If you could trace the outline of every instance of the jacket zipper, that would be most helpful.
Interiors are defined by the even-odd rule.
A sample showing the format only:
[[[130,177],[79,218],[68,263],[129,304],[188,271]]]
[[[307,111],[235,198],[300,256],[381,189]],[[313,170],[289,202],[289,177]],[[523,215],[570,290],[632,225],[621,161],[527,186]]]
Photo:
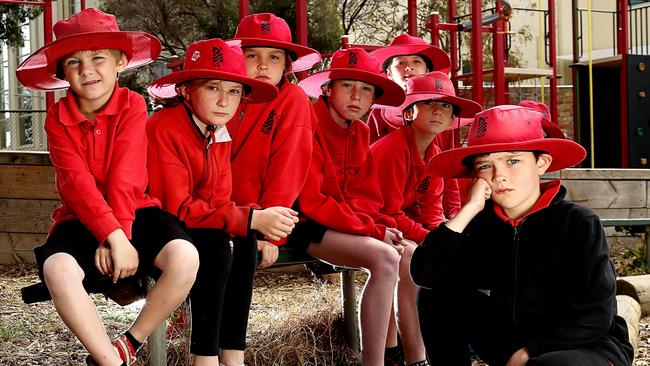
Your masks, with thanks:
[[[521,226],[525,220],[525,217],[518,225],[513,227],[513,249],[514,271],[513,275],[514,279],[514,290],[513,307],[513,311],[512,315],[513,323],[516,323],[518,315],[519,290],[519,283],[520,261],[519,235]]]

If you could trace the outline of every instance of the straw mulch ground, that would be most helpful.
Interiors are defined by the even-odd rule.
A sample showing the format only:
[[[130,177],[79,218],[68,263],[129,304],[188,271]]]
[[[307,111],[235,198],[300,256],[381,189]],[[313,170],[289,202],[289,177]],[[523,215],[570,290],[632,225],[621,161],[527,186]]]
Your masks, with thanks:
[[[356,365],[356,354],[345,345],[341,315],[340,293],[337,275],[326,275],[323,282],[314,280],[309,273],[279,273],[263,272],[257,274],[251,314],[246,361],[251,365]],[[84,364],[86,353],[81,345],[60,321],[51,302],[28,305],[23,304],[20,295],[20,288],[38,281],[34,266],[0,266],[0,365],[7,366],[22,365],[77,365]],[[139,305],[121,307],[99,295],[92,295],[107,326],[108,333],[112,336],[127,328],[139,311]],[[185,365],[189,362],[186,356],[187,337],[181,336],[170,342],[168,357],[170,366]],[[177,327],[167,332],[177,334],[184,332]],[[363,274],[357,273],[358,281],[362,280]]]
[[[339,282],[336,275],[325,276],[325,282],[314,280],[309,273],[278,273],[264,272],[257,275],[251,313],[246,360],[249,365],[358,365],[354,353],[345,344],[342,328]],[[6,366],[23,365],[83,365],[86,353],[78,341],[63,325],[50,302],[24,306],[20,298],[20,288],[37,281],[34,266],[0,266],[0,365]],[[93,296],[110,335],[115,335],[126,328],[138,313],[139,306],[120,307],[99,295]],[[177,335],[169,344],[168,360],[170,366],[189,364],[186,352],[188,338],[183,335],[184,329],[177,327],[168,329],[168,333]],[[650,318],[643,318],[635,366],[650,366]],[[182,323],[184,314],[182,309],[175,317],[182,319],[173,323]],[[365,276],[357,272],[357,280],[360,285]]]

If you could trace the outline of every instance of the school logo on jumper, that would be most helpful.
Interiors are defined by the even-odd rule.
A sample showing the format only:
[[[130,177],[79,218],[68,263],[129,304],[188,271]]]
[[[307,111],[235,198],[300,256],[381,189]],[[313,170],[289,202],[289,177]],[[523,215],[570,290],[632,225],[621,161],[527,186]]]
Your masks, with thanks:
[[[267,118],[263,124],[260,131],[264,134],[268,135],[269,134],[271,133],[273,127],[275,116],[276,113],[274,109],[272,109]]]
[[[439,92],[443,91],[443,87],[442,82],[440,79],[435,79],[435,87],[437,92]]]
[[[262,22],[261,23],[261,33],[264,34],[269,34],[271,31],[271,27],[269,22],[268,21],[264,21]]]
[[[478,122],[477,137],[484,137],[487,131],[487,119],[484,117],[480,117]]]
[[[336,173],[337,175],[352,176],[358,175],[360,171],[360,167],[344,167],[342,168],[337,170]]]
[[[213,47],[212,50],[213,65],[216,66],[222,66],[223,64],[223,53],[221,48],[219,47]]]
[[[352,52],[349,53],[349,58],[348,65],[357,65],[357,58],[356,53]]]
[[[429,176],[425,176],[425,177],[420,183],[418,186],[417,191],[418,193],[423,194],[427,191],[430,185],[431,177]]]

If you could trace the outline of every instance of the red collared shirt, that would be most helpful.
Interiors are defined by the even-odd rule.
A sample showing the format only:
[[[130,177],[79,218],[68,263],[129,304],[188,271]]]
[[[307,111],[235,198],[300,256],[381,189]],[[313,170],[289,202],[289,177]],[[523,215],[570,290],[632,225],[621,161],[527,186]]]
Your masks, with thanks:
[[[147,124],[147,133],[149,141],[147,166],[150,178],[149,191],[151,195],[160,199],[165,210],[175,215],[190,228],[204,228],[221,229],[234,236],[247,236],[252,207],[240,207],[230,200],[232,188],[232,181],[230,161],[230,141],[216,142],[205,137],[189,116],[183,104],[166,108],[152,115]]]
[[[48,112],[45,124],[51,160],[55,170],[57,190],[61,200],[61,205],[55,209],[52,216],[54,223],[49,233],[61,222],[78,218],[93,234],[101,244],[109,234],[120,227],[131,240],[131,231],[136,209],[152,206],[160,206],[159,202],[144,193],[147,185],[146,156],[147,142],[145,128],[147,118],[146,105],[142,96],[126,88],[121,88],[116,84],[113,94],[104,109],[91,121],[80,113],[74,93],[69,89],[67,95],[59,100]]]
[[[369,133],[367,125],[360,120],[353,121],[344,129],[333,120],[325,102],[322,98],[313,106],[319,119],[314,138],[314,150],[306,183],[298,199],[301,212],[307,217],[328,228],[344,233],[371,236],[380,240],[384,240],[386,224],[394,228],[394,222],[390,217],[384,218],[380,212],[383,204],[373,157],[369,150],[368,141]],[[383,224],[377,223],[374,219],[381,219]]]
[[[417,243],[422,242],[429,231],[445,221],[442,202],[443,190],[446,181],[435,174],[428,164],[431,160],[440,150],[434,143],[430,144],[426,151],[424,161],[421,156],[416,143],[413,128],[409,126],[405,126],[386,136],[372,145],[371,150],[378,165],[379,179],[384,205],[382,212],[394,218],[398,229],[403,232],[404,237],[413,240]]]

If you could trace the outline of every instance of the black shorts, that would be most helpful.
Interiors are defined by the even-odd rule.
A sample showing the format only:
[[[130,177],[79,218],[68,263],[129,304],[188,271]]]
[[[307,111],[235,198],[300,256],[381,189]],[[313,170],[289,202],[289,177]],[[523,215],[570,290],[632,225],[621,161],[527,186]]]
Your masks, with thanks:
[[[176,239],[182,239],[192,243],[191,237],[186,233],[183,223],[174,216],[155,206],[136,210],[132,230],[132,244],[139,254],[139,264],[138,273],[150,274],[155,276],[160,274],[158,270],[153,267],[153,261],[167,243]],[[77,262],[85,273],[84,283],[88,284],[104,277],[95,266],[95,253],[99,243],[95,237],[79,220],[77,219],[60,223],[48,237],[44,244],[34,249],[40,279],[43,280],[43,265],[48,258],[57,253],[66,253],[74,257]]]
[[[329,229],[326,227],[312,220],[307,220],[298,223],[294,228],[288,237],[285,245],[290,248],[306,251],[311,243],[320,243],[322,240],[325,234]]]

